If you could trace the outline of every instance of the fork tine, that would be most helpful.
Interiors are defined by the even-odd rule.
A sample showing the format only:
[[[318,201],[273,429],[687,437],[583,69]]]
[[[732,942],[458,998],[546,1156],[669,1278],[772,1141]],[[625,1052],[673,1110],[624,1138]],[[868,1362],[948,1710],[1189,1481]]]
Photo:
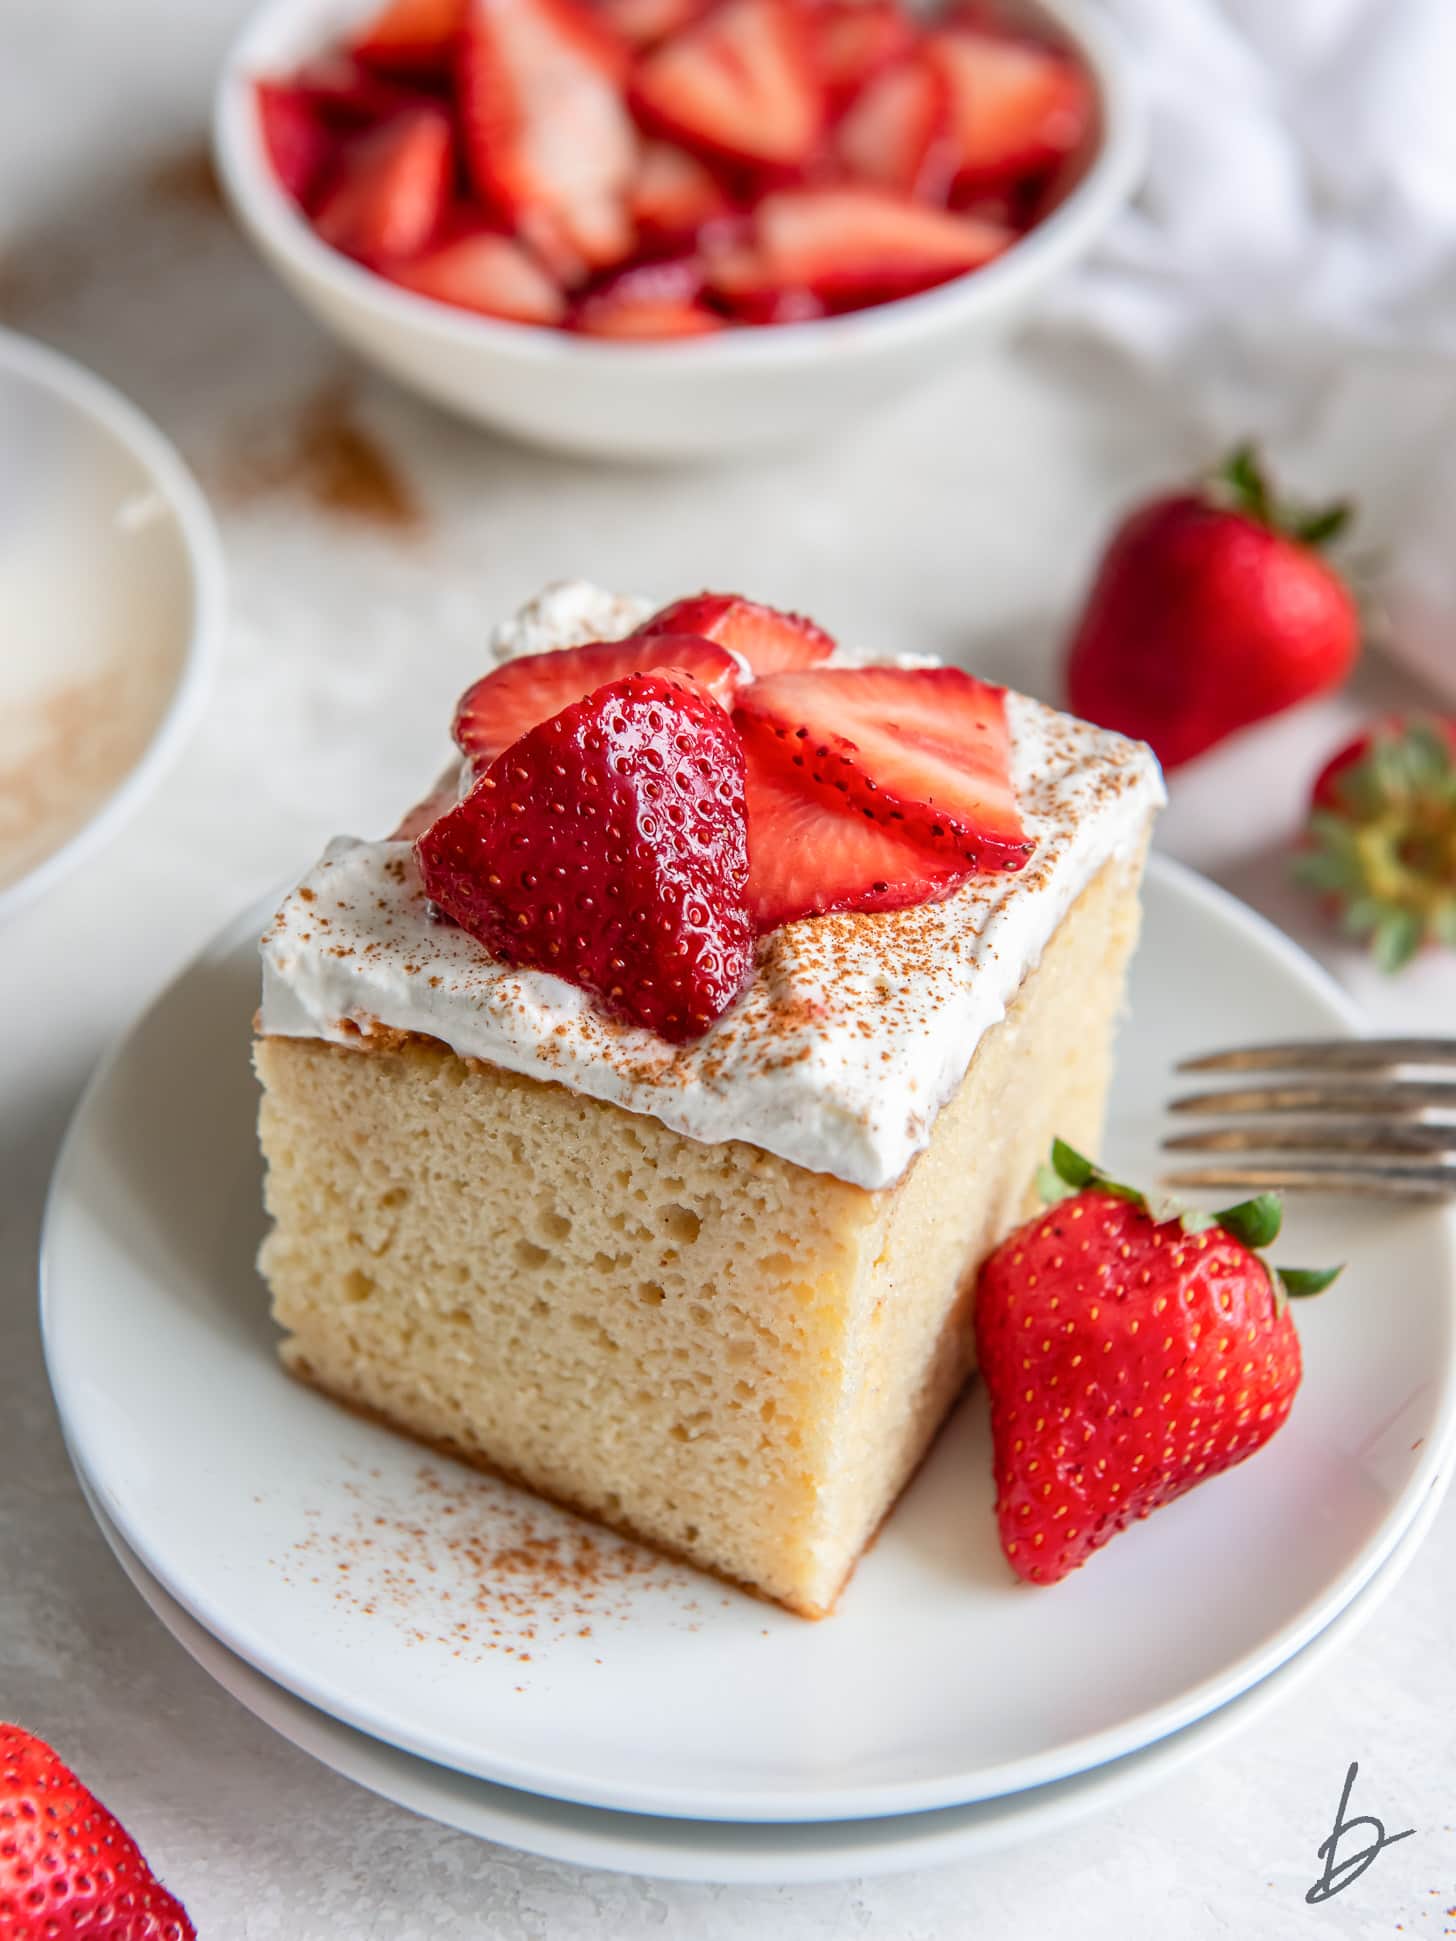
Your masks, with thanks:
[[[1176,1171],[1163,1175],[1165,1185],[1202,1192],[1213,1190],[1311,1190],[1346,1193],[1364,1193],[1421,1201],[1439,1201],[1456,1194],[1456,1160],[1438,1164],[1399,1162],[1395,1160],[1351,1162],[1310,1160],[1302,1164],[1242,1165],[1222,1164]]]
[[[1294,1071],[1317,1070],[1341,1073],[1385,1074],[1407,1067],[1456,1068],[1456,1038],[1352,1039],[1312,1040],[1235,1048],[1182,1061],[1175,1069],[1182,1072]]]
[[[1456,1081],[1406,1081],[1387,1085],[1295,1084],[1220,1090],[1182,1096],[1169,1102],[1169,1111],[1182,1114],[1199,1113],[1220,1117],[1278,1114],[1335,1115],[1400,1122],[1420,1121],[1456,1123]]]
[[[1363,1153],[1373,1155],[1408,1153],[1444,1154],[1456,1161],[1456,1126],[1420,1121],[1401,1123],[1373,1116],[1360,1120],[1324,1122],[1264,1121],[1254,1124],[1209,1127],[1163,1140],[1164,1150],[1195,1152],[1248,1152],[1283,1151]]]

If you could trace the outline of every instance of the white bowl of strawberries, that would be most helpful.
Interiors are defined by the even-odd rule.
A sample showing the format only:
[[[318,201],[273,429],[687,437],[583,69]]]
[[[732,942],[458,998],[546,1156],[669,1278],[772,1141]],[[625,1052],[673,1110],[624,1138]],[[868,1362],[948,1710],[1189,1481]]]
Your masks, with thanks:
[[[957,7],[922,23],[897,0],[382,0],[280,0],[266,0],[232,49],[220,83],[214,133],[221,176],[240,219],[285,282],[343,340],[404,382],[463,415],[533,442],[614,457],[697,458],[826,436],[1016,323],[1046,285],[1086,251],[1133,187],[1141,146],[1126,74],[1113,46],[1073,0],[1045,0],[1011,19]]]

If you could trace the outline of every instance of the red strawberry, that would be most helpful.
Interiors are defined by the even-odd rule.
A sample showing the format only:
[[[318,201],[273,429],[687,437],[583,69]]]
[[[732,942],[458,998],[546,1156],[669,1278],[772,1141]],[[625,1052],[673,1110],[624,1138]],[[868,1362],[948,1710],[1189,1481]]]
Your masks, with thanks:
[[[724,648],[709,641],[676,635],[632,638],[525,656],[507,662],[476,682],[459,701],[453,724],[454,739],[479,775],[504,751],[531,729],[605,685],[635,673],[670,666],[685,672],[726,709],[731,709],[740,677],[737,664]]]
[[[754,213],[751,243],[721,245],[706,252],[711,286],[731,307],[755,321],[785,291],[802,289],[834,309],[850,309],[924,291],[980,266],[1001,252],[1014,237],[999,227],[918,204],[908,199],[864,185],[775,192],[762,199]]]
[[[179,1901],[156,1878],[135,1843],[109,1811],[44,1742],[17,1725],[0,1723],[0,1934],[10,1941],[85,1935],[89,1941],[195,1941],[196,1930]]]
[[[371,68],[344,50],[331,50],[313,58],[297,71],[291,84],[323,122],[342,131],[359,131],[422,106],[443,107],[441,102],[419,88]]]
[[[755,930],[760,936],[797,919],[833,912],[890,910],[942,899],[966,881],[968,871],[958,857],[934,853],[908,841],[884,825],[855,813],[785,772],[774,751],[764,745],[765,730],[745,716],[740,719],[747,765],[749,868],[746,902]]]
[[[949,85],[960,185],[967,194],[999,186],[1012,178],[1049,167],[1077,150],[1090,130],[1095,106],[1090,78],[1082,67],[1069,57],[1033,43],[963,27],[950,27],[927,37],[927,54]]]
[[[627,203],[641,245],[659,249],[674,249],[690,246],[702,225],[731,214],[734,206],[723,187],[703,163],[683,149],[672,144],[654,141],[644,144]]]
[[[466,0],[388,0],[388,4],[351,41],[351,51],[359,60],[393,73],[435,75],[448,73],[464,18]]]
[[[676,1043],[701,1035],[738,996],[753,964],[752,931],[743,897],[748,873],[743,750],[725,711],[674,668],[610,682],[533,729],[501,754],[467,797],[419,838],[416,849],[427,890],[444,911],[502,960],[550,972],[598,995],[612,1014]]]
[[[1350,513],[1345,505],[1307,514],[1277,506],[1251,449],[1242,448],[1207,488],[1153,500],[1131,515],[1114,536],[1102,560],[1070,651],[1066,685],[1072,709],[1098,723],[1148,741],[1167,768],[1190,760],[1245,726],[1341,684],[1354,664],[1360,644],[1359,614],[1349,589],[1316,549],[1342,529]]]
[[[472,311],[519,322],[547,325],[562,322],[567,306],[559,286],[521,244],[501,234],[478,228],[457,235],[409,262],[387,272],[394,282],[419,294]]]
[[[444,212],[453,174],[453,135],[450,120],[443,112],[426,108],[413,111],[360,138],[345,155],[341,177],[321,204],[316,224],[319,235],[332,246],[374,267],[416,254],[432,239]]]
[[[1257,1452],[1286,1420],[1302,1375],[1298,1335],[1269,1269],[1256,1250],[1278,1237],[1278,1196],[1266,1194],[1197,1225],[1191,1217],[1156,1220],[1141,1195],[1106,1180],[1090,1163],[1058,1141],[1050,1187],[1069,1196],[1014,1232],[981,1269],[975,1317],[978,1362],[990,1401],[1000,1537],[1005,1555],[1019,1576],[1041,1584],[1059,1581],[1128,1524]],[[1307,1294],[1329,1284],[1334,1272],[1285,1270],[1278,1275],[1285,1292]]]
[[[915,28],[897,0],[825,0],[808,14],[814,59],[827,91],[831,110],[836,111],[848,104],[871,77],[909,51],[915,40]]]
[[[1297,877],[1329,898],[1351,935],[1368,939],[1377,962],[1388,971],[1399,970],[1425,946],[1456,947],[1456,719],[1427,716],[1387,717],[1343,747],[1324,766],[1315,783],[1305,844],[1295,863]]]
[[[835,649],[834,638],[810,620],[733,595],[705,593],[675,602],[652,616],[637,631],[638,638],[689,633],[717,643],[746,662],[754,678],[782,670],[806,667],[828,658]]]
[[[633,243],[625,199],[636,167],[637,140],[621,94],[627,52],[599,18],[568,0],[468,0],[459,71],[459,93],[469,168],[480,196],[501,213],[564,281],[578,282],[592,269],[613,265],[627,256]]]
[[[802,19],[792,0],[723,0],[704,18],[683,29],[643,59],[632,83],[634,106],[645,125],[692,148],[757,168],[797,169],[807,163],[820,143],[824,114],[823,93],[814,69]]]
[[[836,151],[846,170],[860,181],[921,200],[944,202],[955,173],[955,149],[950,137],[949,92],[942,74],[924,58],[913,58],[885,69],[867,84],[846,113],[836,133]]]
[[[955,860],[961,869],[1019,869],[1032,849],[1023,832],[1010,775],[1010,745],[1002,691],[952,667],[906,670],[889,667],[815,669],[771,675],[755,682],[739,696],[739,716],[762,724],[785,772],[912,841]]]
[[[595,0],[595,10],[603,16],[617,35],[630,46],[640,49],[654,46],[698,17],[705,11],[711,0]]]
[[[299,204],[307,207],[334,153],[334,144],[303,92],[288,84],[261,81],[256,84],[256,101],[262,138],[270,164],[282,187]]]
[[[702,303],[703,275],[701,266],[693,256],[673,260],[648,262],[620,272],[586,296],[577,307],[572,320],[574,329],[589,336],[627,340],[686,338],[714,333],[726,327],[724,319]]]

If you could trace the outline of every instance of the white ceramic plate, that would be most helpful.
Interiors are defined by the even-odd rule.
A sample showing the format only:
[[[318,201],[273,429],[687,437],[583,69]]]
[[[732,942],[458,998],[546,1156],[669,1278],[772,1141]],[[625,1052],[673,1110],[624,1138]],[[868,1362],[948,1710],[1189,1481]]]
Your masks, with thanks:
[[[0,919],[9,914],[111,834],[158,780],[199,712],[221,631],[223,608],[221,554],[212,518],[195,483],[162,435],[116,392],[67,359],[12,333],[0,331],[0,718]]]
[[[735,1824],[664,1818],[573,1805],[491,1784],[413,1757],[354,1730],[296,1699],[219,1645],[153,1579],[88,1495],[99,1525],[121,1565],[154,1613],[197,1662],[255,1716],[331,1769],[403,1807],[485,1839],[560,1861],[666,1879],[745,1885],[817,1882],[902,1872],[965,1860],[1047,1834],[1094,1812],[1109,1810],[1245,1729],[1345,1646],[1389,1594],[1413,1558],[1444,1497],[1447,1475],[1433,1483],[1403,1539],[1367,1586],[1314,1641],[1242,1696],[1148,1748],[1071,1778],[981,1803],[897,1816],[793,1825]]]
[[[1159,1513],[1054,1591],[1016,1585],[998,1555],[984,1405],[974,1393],[859,1570],[833,1620],[810,1625],[668,1565],[629,1576],[617,1545],[600,1539],[598,1585],[542,1578],[540,1544],[571,1546],[574,1521],[341,1411],[279,1374],[252,1252],[261,1230],[247,1041],[255,993],[256,911],[218,941],[152,1008],[92,1083],[57,1167],[43,1248],[43,1312],[49,1368],[68,1438],[105,1511],[166,1591],[230,1650],[319,1709],[407,1751],[466,1773],[579,1803],[706,1819],[809,1821],[925,1810],[1045,1784],[1138,1749],[1225,1704],[1305,1646],[1359,1591],[1395,1548],[1437,1474],[1455,1419],[1451,1225],[1431,1211],[1314,1206],[1296,1212],[1282,1255],[1291,1262],[1350,1261],[1338,1287],[1301,1310],[1307,1380],[1287,1429],[1254,1461]],[[1121,1169],[1150,1177],[1172,1061],[1185,1052],[1254,1037],[1350,1028],[1335,988],[1276,932],[1188,873],[1162,864],[1152,872],[1108,1157]]]

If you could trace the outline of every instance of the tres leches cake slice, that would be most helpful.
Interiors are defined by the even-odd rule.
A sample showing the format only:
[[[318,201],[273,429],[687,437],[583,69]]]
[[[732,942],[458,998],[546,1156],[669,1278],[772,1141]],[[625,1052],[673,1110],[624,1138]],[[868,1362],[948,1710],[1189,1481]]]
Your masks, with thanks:
[[[970,1305],[979,1264],[1025,1211],[1027,1185],[1054,1134],[1096,1150],[1150,821],[1164,796],[1148,750],[947,667],[856,665],[815,625],[732,596],[699,596],[658,613],[576,584],[551,589],[497,637],[497,666],[462,699],[454,727],[464,761],[389,841],[338,840],[286,901],[263,940],[264,990],[256,1052],[272,1231],[261,1252],[289,1368],[333,1397],[812,1617],[824,1614],[927,1449],[974,1363]]]

